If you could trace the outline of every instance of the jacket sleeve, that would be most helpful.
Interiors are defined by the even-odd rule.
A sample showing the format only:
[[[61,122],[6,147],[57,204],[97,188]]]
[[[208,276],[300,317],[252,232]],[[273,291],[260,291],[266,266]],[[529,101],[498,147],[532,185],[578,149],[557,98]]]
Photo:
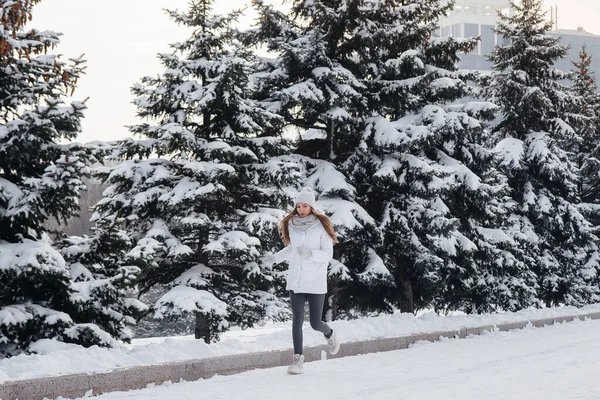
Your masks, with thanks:
[[[333,241],[324,229],[321,234],[320,241],[320,250],[312,250],[312,253],[310,257],[311,261],[322,263],[326,263],[330,261],[333,257]]]
[[[291,257],[291,246],[289,245],[283,249],[273,255],[274,258],[277,264],[278,263],[287,260]]]

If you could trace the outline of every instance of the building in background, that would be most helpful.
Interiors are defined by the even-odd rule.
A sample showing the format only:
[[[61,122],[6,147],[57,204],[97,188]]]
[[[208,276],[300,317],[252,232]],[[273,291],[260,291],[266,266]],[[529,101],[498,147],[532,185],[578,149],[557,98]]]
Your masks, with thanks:
[[[504,39],[498,35],[495,34],[493,30],[498,19],[498,12],[503,13],[508,13],[510,9],[510,5],[508,0],[456,0],[454,10],[445,18],[440,21],[440,36],[469,37],[481,36],[481,40],[476,49],[472,52],[466,55],[461,55],[462,62],[461,67],[465,69],[484,70],[491,70],[491,64],[486,59],[485,55],[489,53],[497,45],[502,45]]]
[[[505,39],[495,34],[493,30],[498,20],[498,13],[508,14],[510,10],[510,4],[508,0],[456,0],[455,7],[451,13],[440,21],[440,32],[442,36],[452,35],[456,37],[469,37],[480,36],[481,40],[478,46],[471,54],[461,55],[461,67],[465,69],[482,70],[490,70],[492,66],[486,59],[486,55],[492,50],[495,45],[503,45]],[[600,79],[600,35],[590,33],[581,28],[575,30],[554,30],[547,33],[561,38],[561,44],[569,46],[567,57],[556,64],[557,68],[564,71],[574,70],[571,61],[579,61],[579,52],[584,44],[587,52],[591,57],[591,68],[597,79]],[[548,10],[548,16],[556,26],[558,14],[558,9]]]
[[[566,58],[565,58],[556,63],[556,67],[563,71],[569,71],[574,69],[571,61],[579,61],[579,54],[584,44],[586,47],[586,51],[591,57],[591,63],[590,68],[593,72],[597,80],[600,80],[600,35],[593,34],[586,31],[581,27],[576,30],[568,30],[562,29],[549,32],[550,35],[561,37],[561,44],[570,46]]]

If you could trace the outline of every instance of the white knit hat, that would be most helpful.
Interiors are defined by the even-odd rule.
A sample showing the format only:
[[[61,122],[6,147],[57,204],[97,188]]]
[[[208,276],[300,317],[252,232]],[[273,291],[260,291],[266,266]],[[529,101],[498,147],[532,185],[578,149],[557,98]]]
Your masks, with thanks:
[[[308,188],[303,188],[296,198],[295,203],[296,204],[301,203],[305,203],[312,207],[313,210],[316,210],[316,204],[314,192],[312,189]]]

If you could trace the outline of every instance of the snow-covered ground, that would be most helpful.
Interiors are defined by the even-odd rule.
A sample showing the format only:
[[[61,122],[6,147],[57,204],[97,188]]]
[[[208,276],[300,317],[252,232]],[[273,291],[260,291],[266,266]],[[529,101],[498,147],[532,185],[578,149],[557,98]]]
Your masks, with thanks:
[[[421,342],[403,350],[306,363],[304,375],[288,376],[285,367],[251,371],[231,376],[218,376],[205,380],[167,384],[135,391],[110,393],[98,396],[97,400],[114,400],[137,399],[153,400],[232,399],[258,400],[303,399],[437,400],[474,399],[499,400],[511,399],[578,400],[600,398],[600,381],[597,376],[600,366],[600,341],[598,337],[600,321],[571,322],[540,328],[529,328],[508,332],[495,332],[481,336],[472,336],[462,340],[448,339],[436,343]]]
[[[134,340],[133,344],[111,349],[94,347],[87,349],[50,340],[43,340],[36,345],[37,354],[28,356],[24,355],[0,360],[0,382],[38,377],[80,373],[105,372],[119,368],[226,355],[291,348],[291,325],[287,324],[268,324],[260,328],[227,332],[219,343],[208,345],[189,336],[179,337],[144,339]],[[440,316],[434,313],[427,313],[417,316],[410,314],[398,314],[348,321],[336,321],[331,324],[339,332],[342,342],[401,336],[410,334],[446,330],[457,330],[461,328],[571,315],[578,315],[600,311],[600,304],[579,309],[571,307],[553,309],[527,310],[516,313],[509,313],[468,316],[464,315]],[[304,334],[306,347],[323,344],[323,336],[305,325]],[[438,361],[444,366],[451,365],[456,361],[452,358],[441,357]],[[387,364],[382,361],[381,368],[387,368]],[[407,371],[397,371],[399,376]]]

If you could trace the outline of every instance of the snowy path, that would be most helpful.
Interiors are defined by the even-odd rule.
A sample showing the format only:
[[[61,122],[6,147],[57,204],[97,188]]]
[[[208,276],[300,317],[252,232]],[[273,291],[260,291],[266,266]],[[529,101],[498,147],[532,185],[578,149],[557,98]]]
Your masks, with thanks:
[[[446,340],[434,343],[419,343],[405,350],[365,355],[305,364],[305,374],[298,376],[288,376],[284,367],[252,371],[232,376],[218,376],[207,380],[166,385],[135,391],[110,393],[96,398],[100,400],[132,399],[183,400],[203,398],[212,400],[244,398],[248,400],[293,399],[376,399],[410,400],[473,399],[512,399],[575,400],[600,398],[600,381],[597,376],[600,369],[600,321],[586,321],[508,332],[500,332],[458,340]]]

